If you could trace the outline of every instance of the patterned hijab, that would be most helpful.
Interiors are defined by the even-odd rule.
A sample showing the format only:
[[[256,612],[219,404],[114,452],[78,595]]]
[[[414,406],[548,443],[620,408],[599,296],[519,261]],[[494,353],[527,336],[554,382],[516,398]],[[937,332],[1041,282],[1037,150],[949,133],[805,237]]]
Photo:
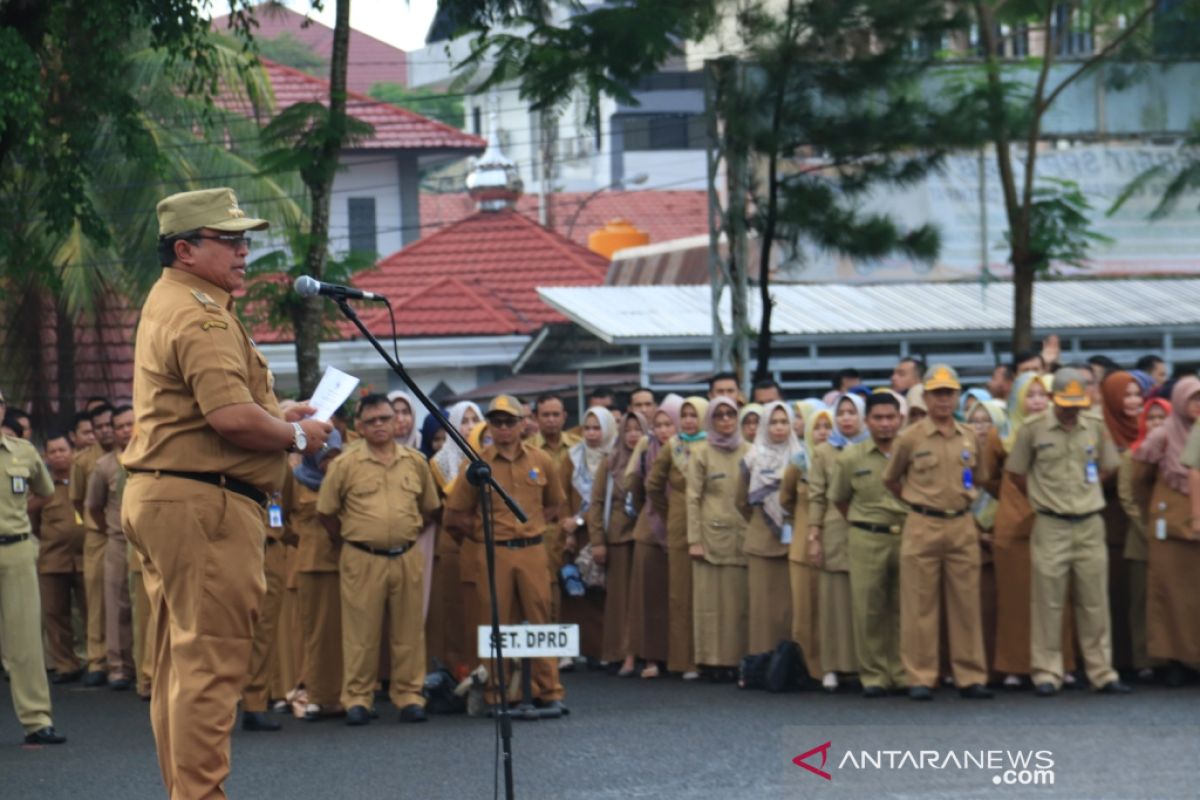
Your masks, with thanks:
[[[593,407],[588,409],[583,419],[585,425],[589,417],[595,419],[601,430],[601,442],[595,446],[590,446],[585,439],[572,447],[569,456],[574,467],[571,483],[582,499],[582,509],[586,510],[590,503],[593,481],[599,467],[611,453],[619,437],[616,421],[606,408]]]
[[[779,491],[784,471],[790,461],[803,451],[803,447],[792,427],[793,417],[787,405],[777,400],[765,405],[753,446],[743,459],[743,463],[749,474],[748,500],[751,505],[761,506],[772,532],[777,538],[781,536],[784,522],[784,510],[779,501]],[[784,441],[777,443],[772,441],[769,432],[771,417],[778,408],[787,415],[788,435]]]

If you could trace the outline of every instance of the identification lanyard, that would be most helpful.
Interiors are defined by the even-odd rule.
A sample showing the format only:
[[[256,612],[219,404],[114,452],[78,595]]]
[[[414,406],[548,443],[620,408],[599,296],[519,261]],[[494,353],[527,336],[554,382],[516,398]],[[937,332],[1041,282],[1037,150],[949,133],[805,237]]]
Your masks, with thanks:
[[[278,529],[283,527],[283,515],[281,507],[277,502],[273,501],[268,507],[269,527]]]

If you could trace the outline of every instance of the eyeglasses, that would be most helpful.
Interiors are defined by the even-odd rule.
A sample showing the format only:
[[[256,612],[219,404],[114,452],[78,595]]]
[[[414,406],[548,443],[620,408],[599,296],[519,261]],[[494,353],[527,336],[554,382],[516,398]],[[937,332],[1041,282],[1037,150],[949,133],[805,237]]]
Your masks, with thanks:
[[[715,419],[728,419],[737,417],[737,412],[731,410],[729,411],[718,411],[714,412],[713,417]]]
[[[518,417],[507,416],[495,416],[488,419],[488,424],[493,427],[500,428],[508,428],[515,427],[520,421]]]
[[[206,235],[197,234],[193,236],[184,237],[184,241],[207,240],[218,241],[231,246],[235,250],[245,247],[248,251],[252,245],[252,240],[247,236],[240,234]]]
[[[390,422],[394,419],[394,415],[388,415],[384,416],[380,416],[369,418],[364,418],[361,422],[362,425],[367,426],[372,426],[381,425]]]

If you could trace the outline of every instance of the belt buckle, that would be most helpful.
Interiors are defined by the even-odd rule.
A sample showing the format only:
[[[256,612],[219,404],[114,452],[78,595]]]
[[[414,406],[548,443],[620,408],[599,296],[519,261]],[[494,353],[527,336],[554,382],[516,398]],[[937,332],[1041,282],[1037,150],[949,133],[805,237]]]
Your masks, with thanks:
[[[891,525],[888,529],[889,533],[895,535],[900,535],[902,528],[900,525]]]

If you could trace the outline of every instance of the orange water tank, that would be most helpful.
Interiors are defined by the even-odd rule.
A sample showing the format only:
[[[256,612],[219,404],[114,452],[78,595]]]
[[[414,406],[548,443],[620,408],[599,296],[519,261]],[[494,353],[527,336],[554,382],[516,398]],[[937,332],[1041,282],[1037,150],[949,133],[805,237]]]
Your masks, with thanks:
[[[610,259],[616,251],[630,247],[645,245],[650,243],[650,235],[639,229],[626,219],[615,219],[607,223],[604,228],[593,232],[588,236],[588,248],[594,252]]]

